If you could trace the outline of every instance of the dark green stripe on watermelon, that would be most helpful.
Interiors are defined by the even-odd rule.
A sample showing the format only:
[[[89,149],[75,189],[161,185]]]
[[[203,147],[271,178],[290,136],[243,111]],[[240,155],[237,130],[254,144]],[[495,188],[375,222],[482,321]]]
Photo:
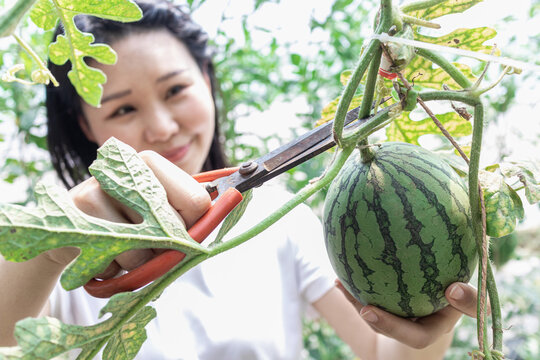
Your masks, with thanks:
[[[334,269],[346,288],[360,301],[365,304],[370,303],[401,316],[414,317],[428,315],[447,305],[443,290],[454,281],[468,281],[476,263],[476,252],[470,217],[470,211],[466,189],[461,179],[445,162],[430,152],[417,146],[400,143],[386,143],[376,150],[373,162],[362,164],[359,154],[352,155],[330,187],[325,204],[324,221],[327,250]]]

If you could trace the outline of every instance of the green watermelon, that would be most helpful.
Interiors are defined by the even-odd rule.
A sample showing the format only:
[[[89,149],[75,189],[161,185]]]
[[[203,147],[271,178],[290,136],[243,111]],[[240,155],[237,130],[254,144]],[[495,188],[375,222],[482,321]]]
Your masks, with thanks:
[[[371,162],[363,163],[359,152],[353,153],[332,183],[325,199],[323,222],[326,248],[334,270],[346,289],[363,304],[371,304],[403,317],[420,317],[434,313],[448,304],[444,295],[445,289],[455,281],[468,282],[475,268],[477,255],[473,233],[467,188],[462,180],[448,164],[430,151],[411,144],[390,142],[374,148],[374,157]]]

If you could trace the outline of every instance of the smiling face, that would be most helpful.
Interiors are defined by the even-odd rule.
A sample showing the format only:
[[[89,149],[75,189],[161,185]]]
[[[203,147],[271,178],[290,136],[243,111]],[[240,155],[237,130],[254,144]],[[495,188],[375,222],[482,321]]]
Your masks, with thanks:
[[[80,119],[81,127],[88,139],[100,146],[112,136],[131,146],[137,151],[150,150],[156,151],[187,172],[193,175],[201,170],[210,148],[214,130],[214,107],[209,78],[201,72],[186,46],[165,30],[133,34],[111,44],[118,56],[116,65],[91,64],[103,71],[107,76],[101,107],[96,108],[83,102],[82,107],[85,119]]]

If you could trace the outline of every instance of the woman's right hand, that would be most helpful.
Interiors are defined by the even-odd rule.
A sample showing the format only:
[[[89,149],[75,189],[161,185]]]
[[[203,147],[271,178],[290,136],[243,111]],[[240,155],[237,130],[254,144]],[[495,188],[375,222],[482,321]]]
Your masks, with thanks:
[[[180,220],[189,228],[211,207],[211,200],[209,194],[195,179],[175,165],[154,151],[144,151],[139,154],[163,186],[166,192],[169,203]],[[121,203],[104,192],[95,178],[91,177],[69,191],[70,196],[75,205],[82,211],[88,215],[119,223],[140,223],[142,219],[141,215]],[[141,265],[165,250],[162,249],[133,249],[125,252],[117,256],[113,262],[101,273],[94,276],[101,279],[108,279],[114,277],[122,270],[129,271]],[[79,248],[65,247],[48,251],[44,254],[48,259],[65,267],[79,254]]]

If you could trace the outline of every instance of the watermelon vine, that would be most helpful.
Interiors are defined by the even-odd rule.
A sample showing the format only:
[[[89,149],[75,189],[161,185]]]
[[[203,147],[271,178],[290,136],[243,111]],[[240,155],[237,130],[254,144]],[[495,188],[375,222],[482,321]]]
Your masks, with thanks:
[[[477,319],[479,350],[472,353],[473,358],[498,359],[503,357],[502,348],[502,331],[500,306],[492,270],[488,260],[488,254],[486,234],[486,216],[483,201],[482,190],[478,182],[479,166],[484,118],[483,106],[478,93],[464,74],[443,57],[428,50],[418,49],[418,55],[425,57],[439,66],[445,71],[463,88],[462,92],[443,91],[420,94],[418,98],[426,101],[433,100],[451,100],[474,106],[474,123],[471,156],[469,163],[469,200],[472,212],[472,222],[479,255],[481,260],[479,266],[479,290]],[[343,122],[354,95],[367,68],[371,64],[363,94],[362,103],[359,117],[363,118],[369,115],[374,94],[376,73],[379,69],[380,59],[382,54],[381,43],[377,40],[372,40],[367,46],[349,80],[339,101],[334,122],[334,136],[337,144],[343,148],[347,148],[355,144],[360,144],[363,159],[368,160],[371,156],[366,149],[366,139],[354,134],[347,136],[343,136]],[[375,33],[389,32],[391,26],[403,26],[399,14],[393,13],[392,0],[382,0],[379,22]],[[487,312],[485,290],[487,286],[491,300],[493,324],[493,351],[487,344],[486,337],[487,327],[485,316]],[[404,11],[414,11],[426,9],[445,2],[435,0],[417,2],[404,7]],[[400,79],[405,80],[402,75]]]

